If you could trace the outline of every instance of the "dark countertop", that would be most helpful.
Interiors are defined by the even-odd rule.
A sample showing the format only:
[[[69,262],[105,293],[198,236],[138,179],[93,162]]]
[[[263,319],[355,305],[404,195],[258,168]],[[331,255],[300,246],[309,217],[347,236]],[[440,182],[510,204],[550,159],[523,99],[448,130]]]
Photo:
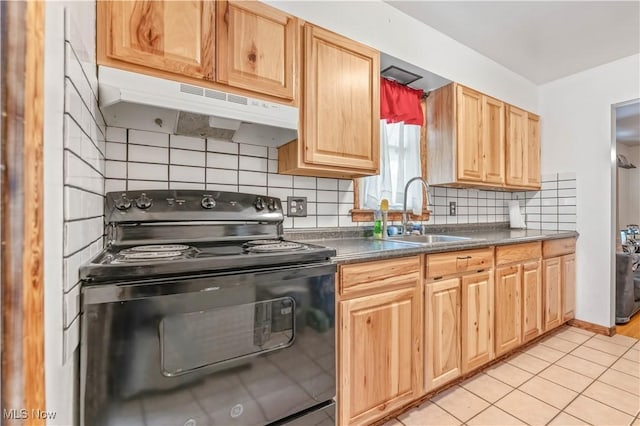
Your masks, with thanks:
[[[578,233],[574,231],[550,231],[511,229],[503,229],[449,230],[443,234],[471,238],[467,240],[434,243],[427,245],[420,245],[410,244],[392,239],[380,240],[363,237],[355,237],[348,233],[346,238],[337,238],[335,233],[331,234],[329,238],[322,238],[306,239],[302,241],[334,248],[338,254],[332,259],[337,263],[353,263],[357,262],[430,253],[444,252],[493,246],[562,238],[577,237]]]

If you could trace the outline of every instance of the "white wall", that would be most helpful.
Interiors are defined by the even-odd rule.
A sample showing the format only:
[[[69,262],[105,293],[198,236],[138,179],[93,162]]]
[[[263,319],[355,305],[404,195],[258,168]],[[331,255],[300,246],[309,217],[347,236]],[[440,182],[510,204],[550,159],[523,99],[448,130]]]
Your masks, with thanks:
[[[67,425],[77,424],[78,378],[78,347],[80,331],[80,286],[78,278],[78,266],[102,248],[103,220],[104,166],[104,121],[97,107],[97,81],[95,63],[95,5],[93,1],[71,2],[47,2],[45,20],[44,172],[45,192],[44,198],[45,302],[45,378],[47,410],[57,413],[54,420],[48,420],[48,424]]]
[[[540,102],[542,153],[542,174],[562,171],[575,171],[577,176],[577,229],[580,234],[577,246],[577,296],[576,315],[578,319],[606,326],[614,325],[613,270],[613,229],[615,225],[612,215],[613,196],[612,167],[612,139],[611,118],[613,104],[640,97],[640,54],[629,57],[593,68],[540,86]]]
[[[633,169],[629,169],[617,168],[618,178],[618,228],[622,229],[631,224],[640,225],[640,145],[633,146],[617,143],[617,153],[622,154],[632,163],[637,167]]]
[[[537,86],[523,77],[421,22],[378,0],[358,1],[313,1],[266,0],[266,3],[313,23],[368,45],[381,51],[453,81],[461,83],[515,105],[534,112],[538,112],[538,95]]]

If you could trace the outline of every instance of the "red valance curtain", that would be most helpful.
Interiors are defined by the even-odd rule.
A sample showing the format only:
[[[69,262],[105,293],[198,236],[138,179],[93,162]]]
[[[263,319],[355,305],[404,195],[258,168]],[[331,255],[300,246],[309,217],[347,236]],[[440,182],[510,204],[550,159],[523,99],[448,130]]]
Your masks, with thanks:
[[[424,118],[420,102],[423,94],[423,90],[409,88],[396,82],[381,78],[380,97],[380,118],[386,120],[390,123],[402,122],[409,124],[422,126]]]

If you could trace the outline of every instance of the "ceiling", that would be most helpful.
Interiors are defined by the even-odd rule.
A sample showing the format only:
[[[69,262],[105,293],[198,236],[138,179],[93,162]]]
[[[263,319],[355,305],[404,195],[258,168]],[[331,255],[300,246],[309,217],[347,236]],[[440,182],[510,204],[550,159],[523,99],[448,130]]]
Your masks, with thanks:
[[[419,20],[537,84],[544,83],[640,52],[640,2],[635,1],[405,1],[386,0],[390,5]]]
[[[616,141],[628,145],[636,145],[640,146],[640,101],[637,102],[616,108]]]

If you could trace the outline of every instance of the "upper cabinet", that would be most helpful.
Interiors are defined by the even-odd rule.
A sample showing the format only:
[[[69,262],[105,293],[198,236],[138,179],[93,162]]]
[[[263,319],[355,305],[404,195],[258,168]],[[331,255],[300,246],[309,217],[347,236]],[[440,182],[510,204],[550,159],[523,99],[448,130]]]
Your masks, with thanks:
[[[428,145],[427,166],[430,184],[463,187],[486,187],[510,189],[540,188],[540,166],[539,118],[472,89],[453,83],[430,93],[427,99],[427,141]]]
[[[98,64],[180,81],[289,104],[296,104],[296,80],[298,19],[257,1],[140,1],[97,1],[97,48]]]
[[[139,65],[151,70],[162,71],[207,80],[214,80],[214,62],[215,44],[214,40],[215,6],[213,2],[192,1],[188,2],[168,1],[112,1],[110,2],[97,2],[98,11],[97,28],[99,63],[112,60]]]
[[[507,115],[507,184],[511,186],[533,188],[540,188],[540,128],[538,116],[513,106],[509,105]]]
[[[255,91],[290,100],[294,100],[295,86],[296,40],[297,22],[295,18],[257,1],[230,1],[222,0],[217,2],[217,81],[235,87]]]
[[[379,70],[379,52],[354,41],[307,23],[303,27],[304,35],[302,61],[301,120],[299,139],[279,148],[279,173],[301,175],[351,177],[377,174],[379,169],[379,142],[380,116],[379,93],[380,89]]]

